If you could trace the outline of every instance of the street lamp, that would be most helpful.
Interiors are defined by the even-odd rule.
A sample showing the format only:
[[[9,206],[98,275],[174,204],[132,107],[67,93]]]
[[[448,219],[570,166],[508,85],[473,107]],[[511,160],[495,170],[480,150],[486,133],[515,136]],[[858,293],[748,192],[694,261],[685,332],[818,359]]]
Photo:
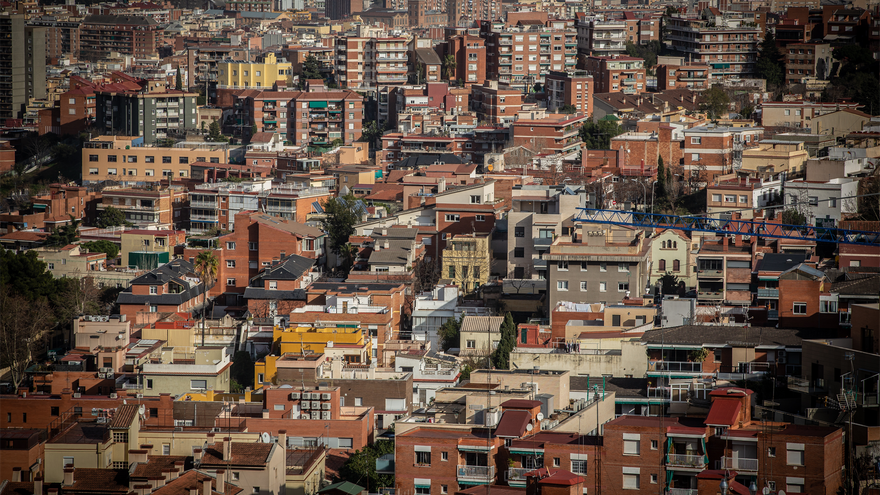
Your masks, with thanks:
[[[652,183],[652,195],[651,212],[653,215],[654,211],[655,191],[655,186],[659,179],[655,179]]]

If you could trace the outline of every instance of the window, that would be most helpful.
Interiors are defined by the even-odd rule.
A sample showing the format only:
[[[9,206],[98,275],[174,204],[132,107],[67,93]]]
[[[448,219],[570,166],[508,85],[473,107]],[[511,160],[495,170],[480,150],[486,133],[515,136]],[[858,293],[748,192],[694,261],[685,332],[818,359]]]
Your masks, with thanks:
[[[188,157],[182,156],[180,157],[179,158],[179,164],[188,164]]]
[[[236,285],[236,279],[234,278],[227,278],[226,281],[226,285],[231,287],[235,287]]]
[[[455,266],[449,266],[448,269],[448,278],[454,279],[456,271],[455,270]]]
[[[430,495],[430,487],[428,486],[416,486],[415,490],[415,494],[418,495]]]
[[[523,258],[524,256],[524,248],[522,247],[518,247],[514,248],[514,257],[517,258]]]
[[[476,214],[475,219],[477,222],[484,222],[486,218],[485,219],[485,215],[477,215]]]
[[[673,260],[673,272],[679,272],[680,270],[680,260],[676,259],[677,260]]]
[[[561,459],[559,457],[555,457],[553,460],[553,467],[560,467],[561,463]]]
[[[586,281],[581,281],[580,284],[580,290],[582,291],[586,291],[588,290]]]
[[[691,156],[691,161],[696,162],[698,162],[700,159],[700,154],[698,153],[692,153]]]
[[[776,447],[769,447],[768,450],[768,457],[776,457]]]
[[[445,221],[448,222],[458,222],[460,218],[460,215],[456,214],[446,214],[445,217]]]
[[[665,259],[661,259],[658,263],[658,267],[659,271],[665,271],[666,269],[666,261]]]
[[[600,292],[606,292],[607,288],[607,286],[606,282],[603,281],[599,283],[599,288]]]
[[[587,272],[588,270],[588,262],[584,261],[582,262],[581,263],[581,271],[583,272]]]
[[[107,170],[107,174],[110,175],[117,175],[117,169],[115,168],[108,168]]]
[[[235,260],[227,260],[226,263],[227,268],[235,268]]]
[[[798,478],[786,477],[786,493],[804,493],[804,478]]]
[[[557,290],[562,291],[567,291],[568,289],[568,281],[557,281]]]
[[[628,473],[624,470],[623,477],[623,489],[638,490],[640,487],[639,474],[635,473]]]
[[[560,271],[567,271],[568,269],[568,263],[569,262],[560,260],[557,264],[557,270]]]
[[[701,144],[701,137],[691,137],[691,144],[695,144],[697,145]]]
[[[618,292],[625,292],[629,290],[629,283],[627,282],[618,282]]]
[[[441,494],[448,494],[448,486],[446,485],[441,485]]]
[[[157,295],[158,293],[158,287],[156,286],[150,286],[149,291],[151,296],[152,295]]]
[[[523,227],[515,227],[515,237],[524,237],[525,235],[525,228]]]
[[[92,162],[98,162],[99,160],[98,155],[94,154],[90,154],[89,157],[89,161]]]
[[[656,474],[652,474],[651,473],[650,478],[652,484],[657,484],[658,482],[658,475]]]
[[[623,451],[624,455],[632,455],[636,456],[640,455],[640,439],[638,434],[624,434],[624,449]]]
[[[255,494],[259,494],[260,492],[260,487],[256,486],[254,486],[252,490],[252,493]]]
[[[430,466],[431,462],[431,452],[416,452],[416,464],[422,466]]]
[[[196,390],[203,390],[207,388],[207,381],[205,380],[191,380],[191,389]]]
[[[441,461],[448,461],[448,452],[441,452]]]
[[[54,263],[50,263],[52,262],[48,263],[48,269],[53,270],[54,270]]]
[[[229,250],[235,250],[236,246],[235,242],[227,242],[226,244],[226,248]]]
[[[259,248],[257,248],[257,243],[255,242],[249,242],[248,245],[249,250],[254,251],[255,251]]]
[[[712,201],[715,202],[721,202],[721,194],[712,194]]]
[[[601,262],[600,265],[600,272],[606,272],[607,270],[607,265],[605,262]]]
[[[471,349],[475,349],[476,345],[475,340],[467,340],[466,343],[466,348]]]
[[[162,455],[170,455],[170,444],[163,444],[162,447]]]
[[[89,175],[98,175],[99,173],[99,169],[97,168],[89,168]]]
[[[629,265],[626,263],[619,263],[618,266],[618,272],[627,273],[629,272]]]
[[[587,460],[585,459],[583,460],[572,460],[572,472],[576,474],[585,475],[587,474]]]
[[[739,203],[747,203],[748,201],[748,199],[746,195],[740,195],[739,198]]]
[[[73,467],[74,465],[74,457],[70,456],[64,456],[62,460],[62,468],[69,466]]]
[[[480,204],[481,202],[481,196],[479,195],[471,195],[470,198],[470,204]]]
[[[233,472],[232,475],[232,479],[233,481],[237,481],[240,480],[240,473],[238,472]]]
[[[728,203],[732,203],[735,202],[736,198],[736,196],[734,195],[724,195],[724,202]]]
[[[838,310],[838,302],[833,300],[820,300],[820,313],[836,313]]]
[[[153,387],[153,379],[146,379],[146,388],[148,389],[152,389]]]
[[[786,452],[787,456],[786,461],[787,465],[804,466],[804,444],[794,443],[786,443]]]
[[[50,412],[51,416],[59,416],[59,407],[55,406],[53,406],[50,408]]]
[[[806,315],[807,313],[807,304],[804,302],[797,302],[793,303],[793,314],[798,315]]]
[[[360,397],[356,397],[354,403],[355,407],[361,407],[363,404],[363,399]]]

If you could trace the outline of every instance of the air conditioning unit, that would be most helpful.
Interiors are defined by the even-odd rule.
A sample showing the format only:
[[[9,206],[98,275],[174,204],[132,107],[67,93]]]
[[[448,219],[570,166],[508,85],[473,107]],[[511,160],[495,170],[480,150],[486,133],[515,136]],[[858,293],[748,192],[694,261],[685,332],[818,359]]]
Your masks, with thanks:
[[[223,431],[224,430],[220,427],[214,427],[213,429],[212,427],[212,432],[218,433],[222,433]]]
[[[73,398],[81,398],[81,394],[79,393],[74,393],[73,396]]]
[[[105,378],[106,374],[104,373],[98,373],[98,378],[103,378],[101,379]]]
[[[143,398],[143,394],[138,393],[137,395],[136,393],[136,397],[137,399],[141,399]]]
[[[315,411],[314,410],[311,414],[311,419],[316,420],[322,419],[321,418],[321,412]]]
[[[114,373],[110,372],[108,373],[106,373],[106,378],[111,379],[113,379],[115,375]]]
[[[318,401],[312,401],[311,406],[312,409],[320,409],[321,405],[322,404]]]
[[[110,396],[111,399],[117,399],[118,397],[117,393],[113,392],[115,393],[111,393]]]
[[[299,400],[300,398],[300,393],[296,392],[290,394],[290,399],[293,400]]]
[[[307,392],[303,392],[305,393],[302,393],[302,399],[306,400],[310,400],[311,398],[311,394]]]
[[[327,411],[329,411],[331,408],[331,404],[329,403],[323,403],[322,406],[322,410]]]
[[[330,400],[331,398],[331,394],[327,393],[323,393],[321,398],[323,399],[321,400]]]
[[[782,350],[781,350],[777,352],[777,362],[781,364],[785,364],[787,359],[786,351]]]
[[[328,411],[324,411],[326,412],[322,412],[322,418],[320,419],[326,420],[330,420],[331,418],[331,413]]]

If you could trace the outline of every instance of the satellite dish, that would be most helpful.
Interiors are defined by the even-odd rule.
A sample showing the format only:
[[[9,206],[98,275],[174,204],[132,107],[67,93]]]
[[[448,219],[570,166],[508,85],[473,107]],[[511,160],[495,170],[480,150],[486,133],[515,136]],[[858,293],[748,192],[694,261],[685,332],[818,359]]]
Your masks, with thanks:
[[[763,495],[769,495],[770,491],[770,488],[765,486],[762,491]]]
[[[539,412],[537,414],[537,419],[538,421],[542,421],[544,418],[544,417],[543,413]]]
[[[261,435],[261,439],[262,443],[269,443],[271,442],[271,438],[269,434],[267,432],[263,432]]]
[[[784,490],[779,490],[778,493],[778,495],[786,495]]]
[[[139,415],[144,416],[145,414],[146,409],[144,405],[142,403],[139,408]]]
[[[527,423],[526,429],[529,433],[530,432],[533,430],[534,426],[530,423],[528,425]]]

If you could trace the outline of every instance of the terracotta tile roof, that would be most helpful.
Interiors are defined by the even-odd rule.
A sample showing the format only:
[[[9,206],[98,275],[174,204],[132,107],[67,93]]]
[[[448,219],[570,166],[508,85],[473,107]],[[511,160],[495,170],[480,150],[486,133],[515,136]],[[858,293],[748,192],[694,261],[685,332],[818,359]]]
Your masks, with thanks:
[[[531,412],[523,410],[508,410],[503,413],[501,420],[496,428],[495,435],[502,437],[512,437],[519,438],[525,433],[527,424],[531,421]]]
[[[138,413],[139,406],[134,404],[127,404],[118,407],[109,424],[109,428],[113,429],[118,428],[129,428]]]
[[[176,469],[175,462],[184,462],[184,468],[190,467],[186,465],[188,457],[184,456],[150,456],[147,463],[138,463],[135,467],[131,474],[131,478],[149,478],[164,477],[164,473],[172,469]]]
[[[201,483],[206,480],[210,480],[213,488],[212,495],[236,495],[242,492],[242,489],[229,483],[225,483],[225,491],[220,494],[217,490],[217,480],[211,476],[196,470],[191,470],[184,473],[176,479],[169,482],[164,486],[152,492],[152,495],[189,495],[191,488],[199,490],[199,494],[201,495]]]
[[[502,408],[530,409],[532,408],[541,406],[543,404],[539,401],[534,400],[518,399],[511,399],[506,401],[501,404]]]
[[[740,400],[729,400],[719,399],[713,403],[707,416],[704,422],[708,425],[730,426],[735,423],[742,406]]]
[[[74,484],[64,489],[65,492],[85,492],[98,491],[104,493],[122,493],[127,494],[129,491],[129,478],[127,469],[106,469],[84,468],[76,468],[74,471]]]
[[[34,482],[7,482],[2,492],[2,495],[34,495]]]
[[[231,459],[224,459],[222,450],[223,448],[222,441],[208,447],[204,452],[201,462],[201,466],[227,465],[227,460],[229,465],[244,466],[263,466],[268,462],[268,458],[274,444],[268,443],[251,443],[233,442],[231,448]]]

